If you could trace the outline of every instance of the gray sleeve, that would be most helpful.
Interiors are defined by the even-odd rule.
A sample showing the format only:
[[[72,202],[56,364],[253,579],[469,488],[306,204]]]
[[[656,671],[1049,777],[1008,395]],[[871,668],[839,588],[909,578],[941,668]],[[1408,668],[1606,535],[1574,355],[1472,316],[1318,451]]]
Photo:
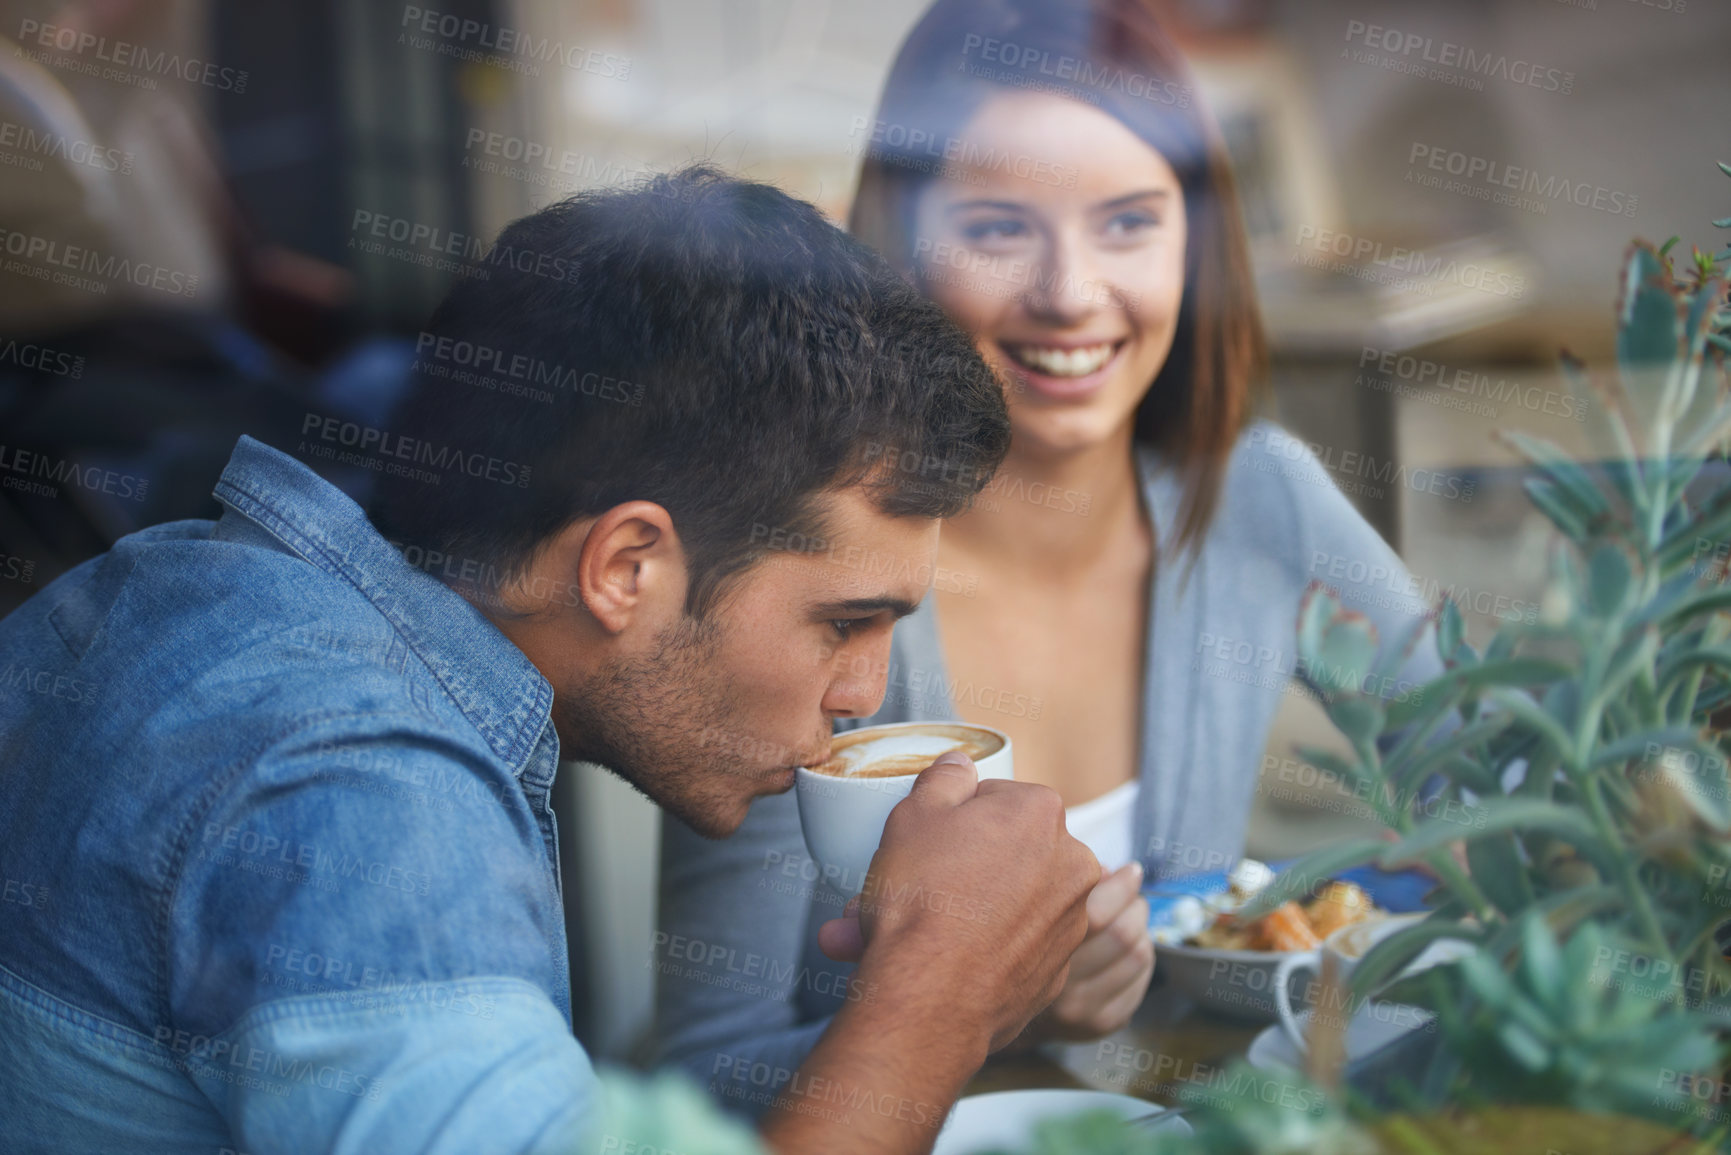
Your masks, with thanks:
[[[678,1064],[705,1086],[723,1107],[753,1117],[760,1115],[807,1056],[829,1022],[828,1013],[816,1018],[824,992],[848,989],[844,970],[815,952],[816,926],[841,912],[842,899],[816,882],[804,845],[792,792],[757,800],[739,831],[727,840],[706,840],[672,817],[663,816],[658,925],[651,964],[656,968],[655,1062]]]

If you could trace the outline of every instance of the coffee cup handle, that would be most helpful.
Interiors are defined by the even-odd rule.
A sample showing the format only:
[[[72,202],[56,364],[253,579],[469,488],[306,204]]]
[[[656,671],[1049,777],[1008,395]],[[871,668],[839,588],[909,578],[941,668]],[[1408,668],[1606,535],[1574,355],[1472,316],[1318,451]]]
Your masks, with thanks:
[[[1290,992],[1291,979],[1295,974],[1305,970],[1320,972],[1320,951],[1310,950],[1287,954],[1279,960],[1274,970],[1271,984],[1273,998],[1281,1026],[1300,1056],[1308,1054],[1301,1023],[1292,1008]]]

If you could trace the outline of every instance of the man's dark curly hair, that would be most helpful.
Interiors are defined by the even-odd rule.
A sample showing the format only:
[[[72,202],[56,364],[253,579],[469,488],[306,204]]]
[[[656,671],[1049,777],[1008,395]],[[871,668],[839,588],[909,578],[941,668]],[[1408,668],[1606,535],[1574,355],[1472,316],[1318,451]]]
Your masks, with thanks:
[[[821,493],[862,484],[891,516],[942,518],[961,512],[994,472],[1009,446],[1009,426],[1002,387],[961,330],[866,247],[827,222],[816,209],[771,187],[696,166],[632,189],[583,193],[507,225],[476,277],[462,280],[439,305],[421,338],[413,380],[391,423],[392,433],[505,463],[498,468],[448,470],[434,484],[412,471],[380,475],[369,515],[385,536],[510,577],[521,573],[540,545],[572,521],[639,498],[669,510],[691,569],[687,612],[701,617],[728,582],[762,558],[770,541],[822,542]]]

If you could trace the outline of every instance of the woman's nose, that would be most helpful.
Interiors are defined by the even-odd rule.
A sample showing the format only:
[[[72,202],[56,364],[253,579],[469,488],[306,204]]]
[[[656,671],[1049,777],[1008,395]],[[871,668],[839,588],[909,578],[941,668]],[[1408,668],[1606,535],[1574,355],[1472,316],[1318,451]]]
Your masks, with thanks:
[[[1033,264],[1023,296],[1024,303],[1032,314],[1060,323],[1074,323],[1095,311],[1110,298],[1094,274],[1094,264],[1089,258],[1084,245],[1054,243],[1040,260]]]

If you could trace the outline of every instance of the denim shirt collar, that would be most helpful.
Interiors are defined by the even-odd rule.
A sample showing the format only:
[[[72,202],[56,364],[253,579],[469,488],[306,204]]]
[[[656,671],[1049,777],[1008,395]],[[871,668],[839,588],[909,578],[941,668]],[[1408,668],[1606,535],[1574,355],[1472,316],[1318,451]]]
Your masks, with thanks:
[[[213,493],[233,513],[255,524],[304,561],[354,586],[381,614],[445,689],[452,701],[503,763],[521,779],[539,745],[558,742],[550,727],[552,687],[527,657],[468,601],[430,575],[412,566],[377,530],[354,501],[302,463],[248,436],[241,437]],[[550,780],[557,758],[548,758],[535,758],[532,777]]]

